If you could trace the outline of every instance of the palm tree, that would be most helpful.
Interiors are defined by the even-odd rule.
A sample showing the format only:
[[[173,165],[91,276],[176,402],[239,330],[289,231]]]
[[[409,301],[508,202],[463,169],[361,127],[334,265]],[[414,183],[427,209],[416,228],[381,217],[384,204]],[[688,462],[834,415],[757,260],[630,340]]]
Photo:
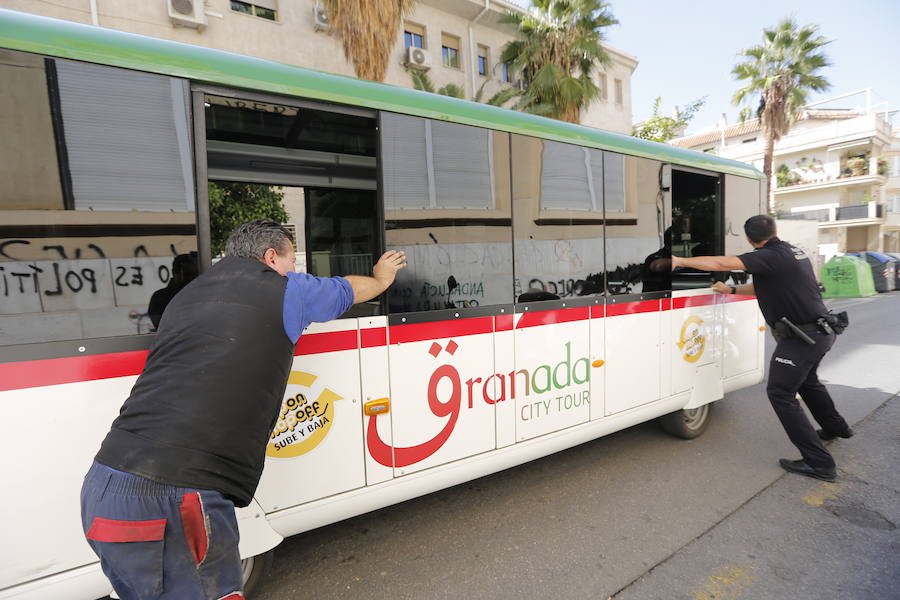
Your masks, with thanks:
[[[436,90],[430,77],[423,71],[409,69],[409,73],[413,84],[414,89],[462,99],[466,99],[463,88],[456,84],[450,83]],[[488,99],[485,103],[490,105],[502,107],[506,103],[513,98],[522,94],[517,88],[507,87],[502,89]],[[485,86],[492,80],[486,79],[481,85],[472,99],[475,102],[481,102],[484,95]]]
[[[736,79],[747,81],[746,85],[735,92],[732,102],[737,106],[746,100],[760,98],[755,114],[760,120],[766,140],[763,170],[768,180],[769,211],[774,214],[776,208],[771,195],[772,183],[772,167],[775,142],[788,133],[792,124],[797,119],[810,91],[824,91],[830,87],[830,83],[816,72],[831,64],[828,57],[819,50],[831,41],[819,35],[817,25],[798,26],[792,18],[785,18],[773,29],[764,29],[762,44],[741,51],[738,55],[748,59],[735,65],[732,72]],[[741,110],[741,119],[745,120],[752,112],[749,106]]]
[[[611,61],[602,44],[604,28],[618,23],[612,14],[608,3],[603,0],[532,0],[533,9],[530,14],[508,13],[501,21],[514,25],[522,38],[506,43],[501,54],[501,61],[509,64],[522,76],[527,87],[517,107],[526,111],[578,124],[581,111],[597,97],[600,91],[592,77],[596,68],[609,65]]]
[[[388,65],[391,52],[397,40],[397,33],[404,14],[408,13],[415,4],[415,0],[323,0],[334,35],[341,39],[345,56],[351,62],[358,77],[374,81],[383,81]]]

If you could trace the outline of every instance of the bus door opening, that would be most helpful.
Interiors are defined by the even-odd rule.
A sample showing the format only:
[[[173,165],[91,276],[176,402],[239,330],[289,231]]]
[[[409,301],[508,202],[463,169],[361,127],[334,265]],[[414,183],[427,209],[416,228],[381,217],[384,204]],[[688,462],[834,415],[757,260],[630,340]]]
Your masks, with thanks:
[[[223,256],[225,239],[237,224],[257,218],[267,218],[283,223],[294,233],[297,270],[324,277],[353,274],[369,276],[383,246],[377,194],[375,115],[363,110],[331,107],[299,101],[294,105],[231,98],[206,94],[205,109],[211,254],[213,261]],[[351,317],[382,314],[380,300],[353,306],[345,316]]]

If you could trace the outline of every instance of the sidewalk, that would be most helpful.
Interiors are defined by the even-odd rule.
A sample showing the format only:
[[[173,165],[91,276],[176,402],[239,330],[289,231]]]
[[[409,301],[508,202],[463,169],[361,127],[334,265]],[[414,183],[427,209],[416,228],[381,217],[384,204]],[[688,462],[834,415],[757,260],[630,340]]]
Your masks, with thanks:
[[[854,427],[855,437],[828,443],[838,465],[838,480],[832,484],[787,473],[749,500],[745,504],[643,576],[612,597],[616,600],[821,600],[832,599],[859,600],[900,600],[900,395],[895,395]]]

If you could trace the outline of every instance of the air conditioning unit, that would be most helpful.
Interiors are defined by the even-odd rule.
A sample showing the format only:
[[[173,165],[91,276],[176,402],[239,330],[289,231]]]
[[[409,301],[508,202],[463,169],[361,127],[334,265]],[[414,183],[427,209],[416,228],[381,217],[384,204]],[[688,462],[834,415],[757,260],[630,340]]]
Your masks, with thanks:
[[[331,25],[329,21],[326,8],[317,2],[313,9],[313,15],[314,27],[316,31],[323,31],[327,32],[331,29]]]
[[[431,68],[432,64],[431,56],[429,52],[421,48],[413,47],[408,47],[407,51],[405,64],[410,68],[422,70],[427,70]]]
[[[173,25],[194,28],[201,32],[207,25],[207,20],[205,12],[205,0],[167,0],[168,13]]]

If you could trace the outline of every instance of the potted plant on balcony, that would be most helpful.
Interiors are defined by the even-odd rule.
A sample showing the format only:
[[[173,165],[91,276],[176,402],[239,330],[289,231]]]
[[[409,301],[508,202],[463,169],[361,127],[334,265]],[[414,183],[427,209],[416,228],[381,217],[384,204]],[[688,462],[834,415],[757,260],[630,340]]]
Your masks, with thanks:
[[[868,174],[868,160],[863,156],[852,156],[847,158],[846,164],[851,176],[859,176]]]
[[[888,164],[887,159],[883,156],[879,156],[877,160],[877,174],[882,176],[887,175],[888,169]]]
[[[776,171],[776,179],[777,187],[784,187],[788,185],[788,181],[790,170],[787,164],[781,164]]]

